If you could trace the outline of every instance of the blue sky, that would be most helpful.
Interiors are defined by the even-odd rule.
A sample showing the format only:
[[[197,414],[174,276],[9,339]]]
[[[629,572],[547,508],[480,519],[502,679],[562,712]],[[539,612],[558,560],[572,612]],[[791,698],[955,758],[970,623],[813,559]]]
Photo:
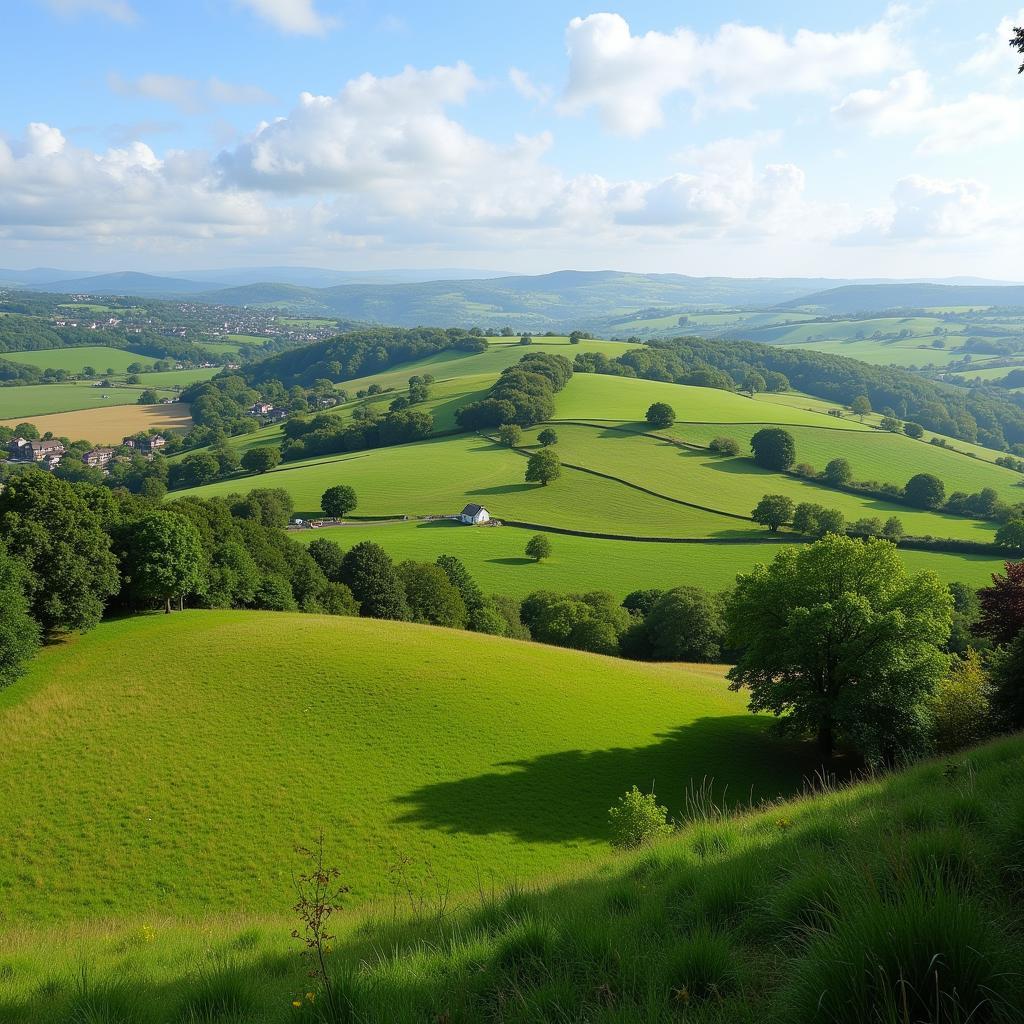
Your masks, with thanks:
[[[0,266],[162,270],[254,264],[311,264],[341,268],[466,266],[540,272],[569,267],[738,275],[914,276],[968,274],[1018,279],[1022,272],[1020,167],[1024,166],[1024,83],[1007,42],[1011,24],[1024,24],[1024,9],[1015,4],[938,0],[928,3],[619,3],[605,9],[557,3],[379,3],[333,0],[24,0],[5,13],[6,60],[0,74]]]

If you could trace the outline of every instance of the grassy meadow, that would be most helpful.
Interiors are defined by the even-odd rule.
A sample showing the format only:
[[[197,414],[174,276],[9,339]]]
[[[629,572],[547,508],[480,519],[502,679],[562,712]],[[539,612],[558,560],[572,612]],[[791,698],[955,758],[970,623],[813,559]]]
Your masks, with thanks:
[[[130,364],[139,363],[145,366],[151,366],[154,358],[127,350],[103,346],[88,346],[34,351],[4,353],[3,358],[8,361],[36,367],[41,370],[56,369],[78,374],[87,366],[94,368],[100,374],[106,374],[109,369],[115,374],[124,374]]]
[[[118,405],[129,405],[137,402],[142,387],[95,388],[86,382],[12,386],[0,388],[0,421],[59,413],[102,408]]]
[[[153,914],[286,913],[291,903],[291,848],[325,828],[357,901],[389,893],[389,867],[404,858],[454,891],[506,882],[588,856],[605,844],[605,812],[622,789],[660,779],[664,798],[680,810],[687,781],[710,775],[739,799],[791,793],[810,763],[808,752],[767,736],[768,719],[750,715],[714,666],[643,665],[528,643],[401,623],[280,613],[194,611],[105,622],[91,633],[43,650],[25,679],[0,694],[0,742],[5,764],[0,824],[0,933],[27,924]]]

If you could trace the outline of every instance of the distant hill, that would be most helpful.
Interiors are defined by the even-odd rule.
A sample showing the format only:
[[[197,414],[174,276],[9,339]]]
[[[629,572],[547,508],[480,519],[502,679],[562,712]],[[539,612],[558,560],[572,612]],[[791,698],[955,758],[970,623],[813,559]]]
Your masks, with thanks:
[[[347,317],[352,319],[404,326],[441,323],[463,327],[497,322],[510,324],[518,329],[543,330],[573,326],[590,327],[624,311],[649,307],[679,307],[766,306],[796,299],[838,282],[826,279],[769,279],[701,278],[670,274],[636,274],[613,271],[562,271],[538,276],[514,276],[483,280],[435,281],[406,284],[347,284],[325,289],[300,288],[271,284],[257,284],[211,292],[201,297],[204,301],[236,305],[272,306],[286,304],[297,312]]]
[[[159,276],[136,272],[119,272],[58,281],[46,282],[43,288],[47,291],[65,293],[151,297],[163,297],[204,292],[210,289],[210,283],[185,279]]]
[[[1024,307],[1024,285],[920,283],[882,283],[845,285],[779,303],[781,308],[805,308],[837,313],[879,312],[887,310],[966,306]]]

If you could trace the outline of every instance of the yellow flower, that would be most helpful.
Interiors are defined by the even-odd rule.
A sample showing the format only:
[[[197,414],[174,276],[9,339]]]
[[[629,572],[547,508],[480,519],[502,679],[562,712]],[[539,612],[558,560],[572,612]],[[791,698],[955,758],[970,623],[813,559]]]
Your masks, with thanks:
[[[307,992],[306,995],[307,1000],[311,1002],[315,1001],[316,996],[314,992]]]
[[[293,1007],[297,1008],[301,1008],[302,1004],[302,1000],[293,1000],[292,1003]]]

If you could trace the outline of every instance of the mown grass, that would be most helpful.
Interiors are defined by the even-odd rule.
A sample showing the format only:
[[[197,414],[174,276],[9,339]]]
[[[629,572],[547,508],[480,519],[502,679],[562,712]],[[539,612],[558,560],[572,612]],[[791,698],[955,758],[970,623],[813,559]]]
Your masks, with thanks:
[[[108,369],[112,369],[115,373],[125,373],[129,365],[137,362],[147,366],[152,364],[154,358],[127,350],[103,346],[86,346],[80,347],[34,351],[4,353],[3,358],[11,362],[34,366],[42,370],[51,369],[61,369],[73,373],[80,373],[85,366],[92,366],[99,374],[105,374]]]
[[[36,922],[107,919],[128,915],[276,914],[292,905],[291,850],[324,827],[358,902],[390,893],[396,866],[453,891],[506,882],[588,857],[604,845],[604,813],[624,786],[657,784],[665,800],[678,811],[688,782],[711,774],[736,799],[792,792],[812,763],[809,752],[769,737],[767,718],[747,713],[743,696],[728,691],[721,669],[631,663],[534,644],[408,624],[281,613],[195,611],[105,622],[90,634],[42,651],[25,679],[0,693],[0,933]]]
[[[35,385],[23,385],[0,388],[0,420],[7,420],[37,415],[43,415],[131,404],[137,401],[140,391],[135,388],[93,388],[88,382]]]
[[[534,590],[547,588],[561,591],[603,589],[621,598],[633,590],[649,587],[669,588],[686,584],[718,590],[731,586],[737,574],[749,571],[755,564],[769,562],[779,550],[778,545],[752,542],[747,544],[677,544],[607,540],[549,533],[554,555],[539,564],[525,557],[524,547],[534,531],[505,526],[500,528],[468,528],[449,523],[403,523],[387,525],[356,525],[294,533],[294,538],[307,543],[324,536],[347,548],[365,539],[382,545],[395,560],[410,559],[432,561],[445,552],[461,558],[484,589],[520,597]],[[1002,571],[1003,559],[987,556],[900,550],[901,557],[911,571],[932,570],[946,582],[963,582],[975,588],[990,584],[992,573]]]
[[[851,521],[862,517],[899,518],[908,534],[989,541],[994,537],[994,523],[918,510],[901,503],[862,496],[810,482],[794,476],[762,469],[747,457],[723,458],[706,451],[694,451],[659,439],[615,429],[615,425],[581,426],[557,423],[559,453],[563,461],[601,471],[672,497],[726,512],[747,516],[765,493],[785,494],[795,502],[811,502],[838,509]],[[861,432],[823,431],[817,446],[818,453],[832,451],[831,457],[850,457],[845,442],[848,433],[859,442]],[[722,430],[677,423],[671,432],[702,445]],[[975,465],[963,458],[964,469],[1006,480],[1010,487],[1019,475],[993,466]],[[948,469],[958,467],[957,456],[946,453]],[[742,436],[743,427],[734,424],[730,436]],[[636,431],[646,429],[642,423],[623,424]],[[908,478],[913,475],[912,462],[903,466]],[[534,441],[537,431],[531,431],[528,437]],[[813,428],[804,428],[805,434],[813,433]],[[1006,497],[1014,497],[1009,486]]]
[[[699,1021],[703,1024],[910,1024],[1013,1024],[1024,1014],[1021,841],[1024,818],[1024,743],[1017,737],[894,776],[773,806],[738,817],[720,816],[705,802],[675,836],[635,853],[605,856],[560,877],[498,891],[485,886],[468,902],[449,902],[428,885],[404,888],[411,900],[344,915],[328,964],[341,1011],[333,1020],[382,1024],[560,1021],[635,1024]],[[12,1023],[78,1020],[126,1020],[160,1024],[190,1020],[246,1022],[324,1021],[323,994],[308,982],[283,918],[254,921],[140,921],[81,931],[38,931],[9,937],[0,949],[0,1020]],[[329,862],[347,866],[341,851]]]

